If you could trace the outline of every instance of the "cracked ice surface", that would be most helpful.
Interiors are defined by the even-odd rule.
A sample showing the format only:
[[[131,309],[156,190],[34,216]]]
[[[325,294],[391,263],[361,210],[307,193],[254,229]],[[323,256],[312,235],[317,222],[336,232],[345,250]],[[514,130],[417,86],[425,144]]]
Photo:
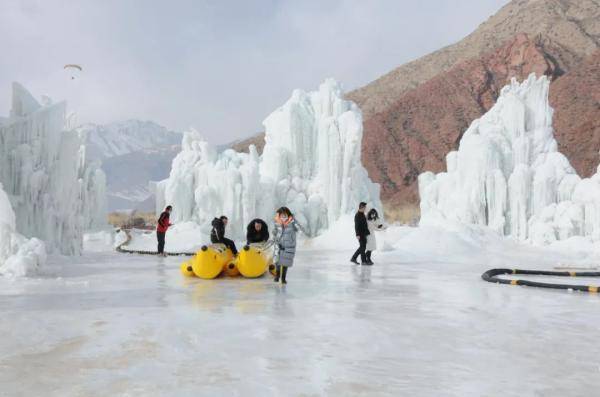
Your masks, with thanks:
[[[597,324],[594,320],[600,301],[597,295],[497,285],[482,282],[479,275],[492,266],[518,265],[524,268],[550,268],[558,263],[578,265],[597,263],[598,252],[575,252],[528,247],[489,235],[482,237],[423,228],[391,228],[380,237],[389,250],[375,253],[375,267],[355,267],[348,264],[349,251],[316,250],[324,242],[315,240],[311,250],[302,246],[285,288],[274,284],[270,278],[201,280],[182,278],[177,267],[182,258],[161,258],[104,252],[73,258],[51,256],[46,276],[12,281],[0,279],[0,383],[6,395],[85,396],[125,395],[240,396],[320,395],[337,396],[439,395],[478,396],[581,395],[600,386],[600,361],[597,354]]]

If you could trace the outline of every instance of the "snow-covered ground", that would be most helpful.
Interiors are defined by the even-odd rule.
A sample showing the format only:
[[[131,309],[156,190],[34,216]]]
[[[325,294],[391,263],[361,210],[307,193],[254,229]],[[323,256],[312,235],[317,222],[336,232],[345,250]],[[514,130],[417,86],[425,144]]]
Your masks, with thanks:
[[[44,274],[38,278],[0,279],[0,395],[91,396],[121,395],[176,396],[324,396],[491,396],[588,395],[600,386],[600,361],[597,347],[599,295],[490,284],[479,279],[482,272],[496,266],[551,269],[555,265],[588,266],[599,263],[597,250],[569,251],[564,248],[538,248],[522,245],[489,233],[394,227],[378,236],[385,251],[376,251],[374,267],[357,267],[349,264],[351,237],[342,222],[329,234],[302,244],[286,287],[274,284],[270,278],[201,280],[181,277],[178,267],[183,258],[127,255],[110,252],[95,252],[72,258],[51,256]],[[85,239],[86,248],[110,247],[109,237],[98,234]]]

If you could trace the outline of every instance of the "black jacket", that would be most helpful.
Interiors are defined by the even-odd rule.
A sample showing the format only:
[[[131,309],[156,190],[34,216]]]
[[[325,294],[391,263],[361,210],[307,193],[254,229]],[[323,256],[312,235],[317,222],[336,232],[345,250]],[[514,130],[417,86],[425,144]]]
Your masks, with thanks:
[[[354,218],[355,228],[355,232],[356,236],[365,237],[369,235],[370,233],[369,231],[366,217],[364,213],[359,211],[360,212],[357,212]]]
[[[225,226],[223,222],[224,221],[219,218],[214,218],[212,222],[211,238],[211,242],[214,243],[219,243],[223,242],[223,240],[225,233]]]
[[[259,218],[253,220],[248,224],[247,229],[247,244],[264,242],[268,241],[269,237],[269,232],[267,224],[261,219],[257,219]],[[261,231],[256,231],[254,224],[259,222],[262,226]]]

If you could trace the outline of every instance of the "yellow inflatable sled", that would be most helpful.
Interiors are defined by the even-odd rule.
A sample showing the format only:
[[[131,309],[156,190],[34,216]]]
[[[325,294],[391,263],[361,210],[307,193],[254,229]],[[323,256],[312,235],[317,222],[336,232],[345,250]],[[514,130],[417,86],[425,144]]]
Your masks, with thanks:
[[[187,277],[194,277],[195,275],[193,271],[192,264],[192,260],[190,260],[182,263],[180,267],[181,274]]]
[[[243,247],[243,249],[239,252],[236,264],[240,274],[245,277],[250,278],[254,278],[262,276],[267,270],[272,263],[273,259],[273,251],[270,245],[264,244],[251,244]]]
[[[214,245],[203,246],[196,254],[191,261],[190,260],[193,273],[198,277],[204,279],[214,279],[233,261],[233,252],[221,244],[212,244]]]

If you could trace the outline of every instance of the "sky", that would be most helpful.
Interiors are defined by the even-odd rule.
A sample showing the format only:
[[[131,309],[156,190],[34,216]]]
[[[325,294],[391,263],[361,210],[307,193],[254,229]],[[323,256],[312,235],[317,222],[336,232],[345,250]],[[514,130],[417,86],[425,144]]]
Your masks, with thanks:
[[[460,40],[504,5],[509,0],[288,0],[191,1],[181,0],[102,0],[0,0],[0,115],[7,115],[10,107],[10,83],[19,81],[36,96],[47,95],[56,100],[66,99],[70,110],[76,112],[78,123],[104,123],[129,119],[152,120],[171,129],[181,131],[194,126],[212,143],[221,144],[253,135],[262,130],[262,121],[289,98],[293,89],[315,90],[325,78],[332,77],[341,82],[346,91],[362,86],[402,64]],[[77,75],[62,66],[73,63],[81,65],[84,71]]]

